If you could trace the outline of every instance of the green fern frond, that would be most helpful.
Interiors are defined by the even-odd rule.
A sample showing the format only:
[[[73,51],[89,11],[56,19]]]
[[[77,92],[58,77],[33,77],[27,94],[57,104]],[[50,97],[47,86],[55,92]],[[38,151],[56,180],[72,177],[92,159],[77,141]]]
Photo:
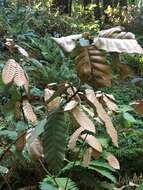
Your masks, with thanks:
[[[64,112],[59,108],[50,113],[47,119],[47,123],[46,123],[44,132],[43,137],[43,142],[44,152],[45,158],[48,164],[50,169],[55,172],[59,171],[59,170],[62,166],[65,155],[66,145],[66,129]]]

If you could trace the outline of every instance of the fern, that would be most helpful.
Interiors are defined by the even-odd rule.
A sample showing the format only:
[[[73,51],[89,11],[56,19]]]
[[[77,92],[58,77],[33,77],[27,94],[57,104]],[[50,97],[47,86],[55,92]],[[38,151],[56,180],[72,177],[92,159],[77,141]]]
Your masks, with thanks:
[[[60,108],[58,108],[50,113],[47,119],[47,123],[46,123],[44,132],[43,137],[43,143],[45,158],[48,163],[50,170],[51,168],[54,172],[59,171],[59,170],[62,166],[63,161],[65,156],[66,144],[66,132],[65,119],[64,112],[61,111]]]

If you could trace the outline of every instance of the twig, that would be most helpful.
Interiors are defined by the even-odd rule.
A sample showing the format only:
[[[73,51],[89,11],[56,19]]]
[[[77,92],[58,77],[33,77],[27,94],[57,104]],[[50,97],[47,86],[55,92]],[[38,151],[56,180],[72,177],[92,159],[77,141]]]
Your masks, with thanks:
[[[2,161],[2,160],[5,155],[10,149],[12,146],[12,145],[16,144],[16,142],[27,134],[31,132],[29,131],[28,133],[27,131],[28,129],[21,135],[13,142],[6,148],[0,157],[0,161]]]
[[[54,178],[44,165],[41,159],[38,159],[38,160],[41,165],[43,169],[53,180],[57,186],[58,188],[58,184],[55,178],[55,176]]]
[[[88,135],[87,133],[84,139],[83,138],[83,143],[80,147],[78,152],[77,155],[79,155],[84,145],[86,139]],[[70,169],[68,176],[65,186],[64,190],[68,189],[67,188],[67,187],[71,173],[71,171]],[[75,159],[73,163],[72,167],[73,169],[75,165],[77,160]]]

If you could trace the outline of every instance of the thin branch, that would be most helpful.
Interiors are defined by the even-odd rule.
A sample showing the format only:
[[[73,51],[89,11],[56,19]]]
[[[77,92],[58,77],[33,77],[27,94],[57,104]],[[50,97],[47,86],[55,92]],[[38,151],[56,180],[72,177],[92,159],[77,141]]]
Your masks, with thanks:
[[[43,169],[53,180],[57,186],[58,188],[58,184],[55,178],[55,177],[52,176],[52,175],[47,169],[44,165],[41,159],[38,159],[38,160],[41,165]]]
[[[85,137],[83,140],[83,142],[79,149],[78,153],[77,151],[77,157],[79,155],[81,151],[84,146],[84,144],[88,135],[87,133]],[[71,171],[70,169],[68,176],[65,186],[64,190],[68,189],[67,188],[70,177],[71,173]],[[73,169],[77,161],[76,158],[73,163],[72,167]]]

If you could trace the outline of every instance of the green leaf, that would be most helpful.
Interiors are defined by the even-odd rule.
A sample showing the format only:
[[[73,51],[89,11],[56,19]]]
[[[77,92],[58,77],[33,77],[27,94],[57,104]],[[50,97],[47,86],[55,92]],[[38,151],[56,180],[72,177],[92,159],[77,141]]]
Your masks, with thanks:
[[[107,178],[113,182],[116,183],[116,178],[111,174],[112,173],[107,170],[102,168],[92,167],[94,166],[89,166],[88,168],[97,172],[103,176]]]
[[[135,123],[137,121],[135,119],[130,113],[126,112],[124,113],[123,114],[124,119],[128,121],[130,123]]]
[[[54,185],[49,184],[46,182],[41,182],[40,185],[40,190],[59,190],[53,186]]]
[[[75,182],[74,182],[69,178],[59,177],[54,179],[50,176],[46,176],[46,177],[41,184],[41,186],[42,184],[44,188],[45,187],[47,186],[45,185],[49,185],[50,188],[48,189],[47,190],[54,190],[58,189],[54,187],[58,186],[59,189],[60,187],[64,189],[66,185],[66,190],[78,190],[77,186],[76,186]],[[47,188],[43,189],[45,188],[41,189],[42,190],[46,190],[46,189]],[[55,189],[52,189],[53,188]]]
[[[115,172],[115,169],[113,168],[107,163],[103,161],[94,160],[90,162],[90,166],[97,168],[95,167],[101,167],[101,169],[107,169],[111,171]]]
[[[45,130],[43,134],[43,142],[44,152],[45,158],[48,163],[50,170],[51,168],[54,172],[58,172],[62,166],[65,155],[66,145],[66,133],[67,129],[66,129],[64,112],[59,108],[49,113],[49,115],[47,119],[47,122],[45,126]]]
[[[0,172],[1,174],[5,174],[9,171],[8,170],[7,168],[0,165]]]

